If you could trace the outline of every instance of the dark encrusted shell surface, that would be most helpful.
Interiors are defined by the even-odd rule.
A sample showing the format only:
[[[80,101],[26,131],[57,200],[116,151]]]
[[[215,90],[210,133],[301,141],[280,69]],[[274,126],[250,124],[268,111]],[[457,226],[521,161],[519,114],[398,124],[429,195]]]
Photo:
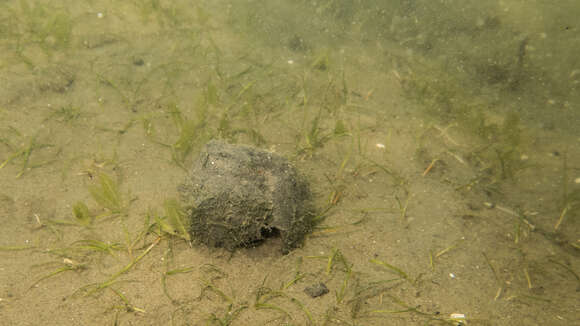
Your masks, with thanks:
[[[213,140],[205,146],[194,163],[187,179],[179,188],[181,197],[186,206],[191,222],[191,231],[193,238],[208,245],[230,249],[252,245],[273,234],[279,234],[282,240],[282,251],[286,252],[299,245],[306,234],[311,230],[312,216],[311,196],[307,182],[288,161],[280,155],[248,146],[228,144],[224,142]]]

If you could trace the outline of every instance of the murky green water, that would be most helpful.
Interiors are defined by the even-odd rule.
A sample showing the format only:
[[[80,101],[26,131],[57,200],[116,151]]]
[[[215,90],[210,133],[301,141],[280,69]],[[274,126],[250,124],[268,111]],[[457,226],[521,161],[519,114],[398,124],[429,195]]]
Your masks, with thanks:
[[[579,4],[573,1],[368,1],[346,0],[302,1],[21,1],[0,3],[0,319],[3,325],[528,325],[572,325],[577,318],[580,283],[579,241],[580,181],[580,126]],[[176,219],[188,220],[174,209],[177,191],[200,147],[212,138],[264,148],[289,158],[309,180],[316,199],[318,225],[301,248],[281,256],[279,238],[232,252],[191,243]],[[313,298],[303,290],[324,284],[330,292]]]

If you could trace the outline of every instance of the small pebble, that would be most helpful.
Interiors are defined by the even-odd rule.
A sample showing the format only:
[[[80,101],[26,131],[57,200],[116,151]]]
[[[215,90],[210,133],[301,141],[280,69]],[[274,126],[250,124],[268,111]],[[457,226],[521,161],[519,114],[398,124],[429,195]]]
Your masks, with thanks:
[[[305,288],[304,291],[307,294],[311,297],[314,298],[327,294],[329,291],[325,284],[321,282],[317,283]]]

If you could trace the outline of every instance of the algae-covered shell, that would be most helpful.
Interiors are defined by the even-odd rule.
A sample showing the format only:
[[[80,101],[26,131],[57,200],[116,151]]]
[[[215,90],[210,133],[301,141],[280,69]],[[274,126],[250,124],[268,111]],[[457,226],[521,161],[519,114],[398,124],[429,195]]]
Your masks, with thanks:
[[[274,234],[279,234],[282,240],[282,251],[287,252],[301,243],[305,235],[311,230],[312,218],[311,194],[305,178],[301,176],[288,160],[277,154],[248,146],[228,144],[224,142],[213,140],[206,144],[195,161],[186,180],[179,188],[182,201],[184,202],[190,219],[192,237],[203,244],[230,249],[251,246]]]

